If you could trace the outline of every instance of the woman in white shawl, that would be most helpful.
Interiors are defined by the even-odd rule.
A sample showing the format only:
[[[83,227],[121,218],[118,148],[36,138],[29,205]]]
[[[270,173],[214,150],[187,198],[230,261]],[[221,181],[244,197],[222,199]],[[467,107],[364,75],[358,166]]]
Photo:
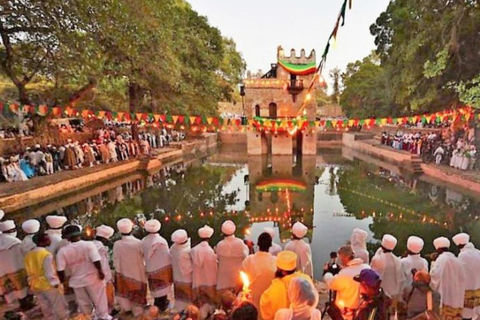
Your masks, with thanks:
[[[298,277],[291,280],[288,290],[288,295],[290,302],[290,309],[281,309],[276,312],[274,320],[321,320],[321,313],[317,308],[319,300],[318,292],[309,281],[303,278]]]
[[[354,252],[356,257],[362,259],[365,264],[369,264],[369,253],[367,250],[366,239],[367,241],[368,234],[367,232],[361,229],[355,228],[352,233],[350,242],[352,249]]]

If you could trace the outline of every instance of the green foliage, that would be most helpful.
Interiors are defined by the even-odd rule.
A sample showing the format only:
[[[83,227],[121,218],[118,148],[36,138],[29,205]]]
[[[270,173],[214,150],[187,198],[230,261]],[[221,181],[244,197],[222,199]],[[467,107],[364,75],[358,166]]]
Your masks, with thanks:
[[[341,70],[337,67],[333,69],[332,69],[329,74],[333,81],[333,85],[332,87],[333,91],[331,97],[332,102],[336,104],[340,103],[339,102],[340,96],[340,86]]]
[[[451,84],[459,95],[461,102],[467,105],[469,105],[475,108],[480,109],[480,73],[478,76],[469,81],[456,83]]]
[[[130,103],[131,108],[162,112],[177,112],[197,114],[211,114],[215,112],[218,100],[232,100],[237,86],[245,69],[245,64],[232,39],[223,38],[219,30],[209,25],[206,18],[193,11],[188,3],[182,0],[114,0],[104,1],[82,0],[74,1],[8,0],[0,8],[0,33],[3,45],[0,49],[1,72],[8,77],[18,90],[18,98],[22,103],[75,104],[80,107],[125,110]],[[28,86],[31,82],[46,82],[45,91],[37,90],[32,92]]]

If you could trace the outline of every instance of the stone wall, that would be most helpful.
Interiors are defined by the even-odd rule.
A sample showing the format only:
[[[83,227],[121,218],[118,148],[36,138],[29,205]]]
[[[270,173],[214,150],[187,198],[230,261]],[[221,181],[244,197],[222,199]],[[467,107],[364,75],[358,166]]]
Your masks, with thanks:
[[[219,139],[222,144],[247,144],[247,133],[245,132],[220,132],[219,135]]]

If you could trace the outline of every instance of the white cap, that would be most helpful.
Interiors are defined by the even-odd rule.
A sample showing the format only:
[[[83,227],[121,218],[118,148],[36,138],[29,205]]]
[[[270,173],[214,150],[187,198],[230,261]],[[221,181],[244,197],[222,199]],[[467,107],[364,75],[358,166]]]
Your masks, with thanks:
[[[300,222],[296,222],[293,226],[292,229],[292,233],[298,238],[304,238],[307,233],[308,229],[305,225]]]
[[[409,251],[415,254],[419,254],[422,250],[424,246],[424,240],[416,236],[410,236],[407,240],[407,247]]]
[[[1,210],[0,208],[0,220],[2,220],[5,215],[5,214],[4,210]]]
[[[438,237],[440,238],[436,238],[433,242],[435,249],[444,248],[449,248],[450,246],[450,241],[448,238],[444,237]]]
[[[67,142],[70,143],[72,142],[72,139],[67,139]]]
[[[275,230],[273,228],[269,227],[266,227],[262,230],[267,233],[271,236],[272,240],[273,239],[275,235]]]
[[[172,243],[173,242],[177,244],[181,244],[185,243],[188,239],[188,235],[186,231],[182,229],[177,229],[171,236]]]
[[[394,250],[397,244],[397,239],[393,236],[389,234],[385,234],[382,239],[381,246],[382,244],[382,247],[388,250]]]
[[[158,220],[154,219],[150,219],[152,220],[149,220],[145,223],[144,228],[147,232],[152,233],[156,233],[160,230],[161,226],[161,224]]]
[[[236,227],[233,221],[229,220],[226,220],[222,225],[221,229],[222,233],[228,236],[232,235],[235,233],[236,229]]]
[[[101,237],[107,239],[111,238],[111,237],[114,233],[114,229],[110,227],[105,225],[101,225],[96,228],[96,236]]]
[[[452,239],[456,246],[463,245],[465,245],[469,243],[470,241],[470,237],[468,234],[464,233],[460,233],[456,235],[452,238]]]
[[[130,234],[133,228],[133,223],[130,219],[126,218],[124,218],[117,221],[117,229],[123,234]]]
[[[7,220],[0,224],[0,231],[4,232],[7,231],[11,230],[16,228],[15,224],[13,220]]]
[[[48,225],[51,229],[59,229],[67,222],[67,218],[64,216],[57,216],[51,215],[53,216],[48,216],[46,217],[46,221]]]
[[[23,231],[28,234],[33,234],[38,232],[40,228],[40,223],[38,220],[34,219],[29,219],[22,223],[22,227],[21,225]]]
[[[211,238],[211,237],[214,233],[214,229],[210,227],[207,225],[205,225],[205,226],[199,229],[198,232],[199,237],[203,239],[207,239]]]
[[[41,145],[37,144],[36,143],[35,148],[40,148],[40,146]]]

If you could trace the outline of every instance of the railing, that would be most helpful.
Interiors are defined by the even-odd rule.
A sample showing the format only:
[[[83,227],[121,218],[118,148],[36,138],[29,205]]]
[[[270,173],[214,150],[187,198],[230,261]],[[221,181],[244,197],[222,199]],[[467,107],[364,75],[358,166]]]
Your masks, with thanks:
[[[290,79],[288,82],[288,89],[290,90],[292,89],[297,90],[303,90],[303,80],[297,79]]]

